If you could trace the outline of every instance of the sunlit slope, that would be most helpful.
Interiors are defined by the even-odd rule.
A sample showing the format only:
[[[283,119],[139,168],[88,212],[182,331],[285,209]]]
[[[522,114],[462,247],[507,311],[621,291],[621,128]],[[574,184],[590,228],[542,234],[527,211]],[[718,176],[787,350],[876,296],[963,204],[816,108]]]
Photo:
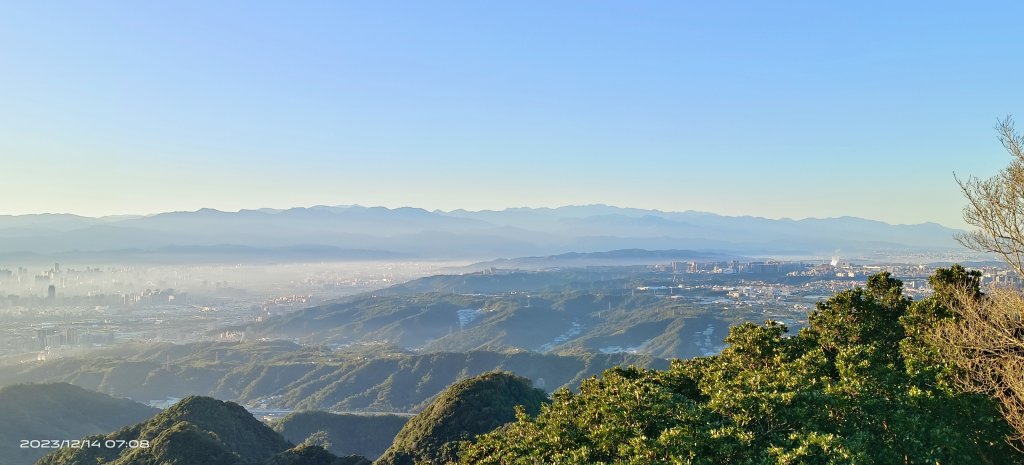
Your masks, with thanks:
[[[693,300],[703,297],[693,293],[690,299],[668,299],[663,295],[634,293],[635,284],[628,268],[617,268],[604,273],[579,270],[495,274],[482,273],[435,276],[274,317],[245,329],[260,336],[275,338],[293,338],[304,343],[336,345],[383,343],[419,351],[523,350],[547,353],[605,353],[624,352],[641,353],[663,358],[690,358],[716,352],[729,324],[765,319],[760,310],[726,305],[707,306]]]
[[[517,407],[528,415],[536,415],[547,400],[546,394],[541,390],[533,388],[529,380],[506,373],[489,373],[458,382],[445,390],[419,414],[411,419],[397,435],[392,446],[376,461],[374,465],[444,464],[457,459],[458,443],[492,431],[498,427],[515,420]]]
[[[198,394],[250,404],[265,403],[282,408],[343,411],[404,412],[416,411],[446,387],[463,378],[499,369],[513,372],[536,381],[550,390],[579,381],[616,365],[667,366],[666,360],[631,354],[584,354],[569,356],[523,352],[409,353],[372,345],[364,351],[332,351],[325,348],[303,347],[281,342],[209,343],[182,345],[138,346],[82,359],[69,358],[0,368],[0,383],[59,381],[73,383],[86,388],[143,401]]]

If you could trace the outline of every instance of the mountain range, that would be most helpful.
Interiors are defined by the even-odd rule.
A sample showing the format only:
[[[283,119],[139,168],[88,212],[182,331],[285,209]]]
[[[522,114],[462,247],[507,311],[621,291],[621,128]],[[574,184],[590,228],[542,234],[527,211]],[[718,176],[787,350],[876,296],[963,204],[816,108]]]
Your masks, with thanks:
[[[516,208],[497,211],[434,211],[405,207],[319,206],[306,208],[242,210],[234,213],[208,209],[189,212],[173,212],[144,216],[112,216],[95,218],[66,214],[0,216],[0,259],[78,260],[193,261],[236,261],[243,259],[270,261],[376,260],[409,259],[470,259],[489,260],[501,257],[542,256],[568,252],[596,252],[621,249],[683,249],[751,255],[828,255],[839,249],[849,253],[889,250],[938,250],[958,247],[953,237],[959,231],[933,223],[898,225],[851,217],[794,220],[725,216],[695,211],[675,212],[589,205],[554,208]]]
[[[261,422],[240,405],[203,396],[189,396],[148,419],[107,434],[96,434],[82,439],[90,446],[64,448],[42,457],[36,465],[91,465],[98,464],[123,465],[372,465],[364,456],[348,454],[339,457],[326,450],[337,438],[346,443],[342,448],[361,447],[358,441],[369,440],[371,449],[386,448],[374,464],[383,465],[445,464],[456,460],[460,443],[489,432],[516,419],[519,414],[536,415],[548,400],[545,391],[532,387],[530,380],[505,372],[490,372],[475,377],[464,379],[444,389],[421,413],[410,418],[363,417],[315,412],[296,414],[274,424],[278,431]],[[302,440],[297,447],[288,440],[288,436]]]
[[[613,366],[630,365],[659,368],[668,367],[668,361],[644,355],[627,353],[563,355],[533,353],[524,351],[503,353],[482,351],[417,354],[393,350],[377,345],[333,351],[324,347],[301,346],[285,341],[258,341],[245,343],[139,344],[94,351],[84,358],[67,358],[0,367],[0,385],[45,382],[66,382],[87,389],[144,401],[198,394],[255,405],[267,403],[273,407],[300,410],[328,410],[338,412],[419,412],[442,390],[460,379],[495,370],[506,370],[531,379],[550,391],[562,386],[572,386]]]

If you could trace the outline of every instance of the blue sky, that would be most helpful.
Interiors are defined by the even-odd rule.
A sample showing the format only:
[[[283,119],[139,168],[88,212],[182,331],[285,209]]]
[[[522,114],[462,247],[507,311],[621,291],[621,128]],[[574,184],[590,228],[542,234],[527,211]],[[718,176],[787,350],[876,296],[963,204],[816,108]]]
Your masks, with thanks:
[[[225,209],[345,204],[480,209],[598,203],[635,207],[793,218],[853,215],[896,223],[936,222],[959,227],[962,200],[952,174],[990,176],[1009,161],[992,130],[998,118],[1016,112],[1024,120],[1022,4],[1018,2],[944,4],[940,2],[378,2],[7,2],[0,6],[0,214],[69,212],[92,215],[214,208]]]

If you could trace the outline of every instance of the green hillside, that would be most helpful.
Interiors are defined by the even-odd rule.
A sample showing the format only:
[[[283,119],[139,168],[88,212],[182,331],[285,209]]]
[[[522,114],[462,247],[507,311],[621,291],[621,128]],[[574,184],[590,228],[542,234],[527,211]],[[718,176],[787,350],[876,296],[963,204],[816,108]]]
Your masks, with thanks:
[[[843,291],[819,305],[809,318],[809,326],[791,337],[780,323],[745,324],[732,328],[727,339],[729,346],[720,355],[674,362],[668,371],[618,367],[583,383],[578,394],[561,389],[535,418],[526,416],[463,447],[460,464],[569,464],[596,463],[637,464],[727,464],[1024,464],[1024,455],[1005,441],[1011,431],[992,400],[983,395],[959,392],[950,383],[956,371],[920,336],[949,313],[943,306],[949,296],[938,295],[913,303],[902,296],[901,282],[884,273],[871,277],[866,288]]]
[[[458,445],[460,441],[469,440],[480,434],[487,433],[504,424],[515,420],[517,409],[528,414],[536,414],[547,398],[544,392],[532,387],[529,380],[507,373],[490,373],[462,381],[448,388],[421,413],[411,419],[398,434],[392,446],[376,461],[374,465],[442,465],[457,458]]]
[[[490,351],[523,350],[551,353],[639,352],[663,358],[687,358],[705,355],[707,350],[693,334],[710,329],[717,335],[715,342],[719,344],[729,325],[762,317],[761,311],[725,305],[710,306],[689,300],[668,299],[652,294],[634,294],[620,288],[589,290],[560,289],[528,294],[518,292],[488,295],[432,292],[412,295],[391,296],[371,294],[297,311],[246,329],[264,337],[293,338],[307,344],[349,345],[386,341],[392,345],[421,352],[486,350]],[[700,299],[704,294],[693,294],[691,299]]]
[[[718,355],[674,361],[666,370],[627,366],[612,369],[548,396],[528,379],[508,373],[489,373],[469,378],[462,373],[437,396],[423,402],[420,413],[407,421],[395,435],[374,422],[355,426],[353,418],[315,413],[296,414],[277,426],[303,443],[296,447],[235,404],[191,396],[150,420],[97,439],[149,441],[148,449],[66,449],[43,458],[38,465],[171,465],[366,465],[367,459],[356,456],[337,457],[320,446],[359,443],[371,448],[395,437],[376,465],[520,464],[702,464],[794,465],[799,464],[883,464],[888,465],[981,464],[1008,465],[1024,463],[1024,455],[1006,440],[1013,433],[992,399],[982,394],[958,391],[954,382],[959,372],[924,335],[950,317],[948,292],[967,274],[940,269],[932,279],[937,294],[916,302],[902,295],[902,283],[885,272],[871,277],[866,287],[843,291],[816,306],[805,327],[792,336],[780,322],[736,325],[729,332],[726,348]],[[409,354],[391,353],[370,361],[388,382],[387,388],[363,395],[410,400],[409,391],[389,392],[411,384],[416,368],[395,370],[385,362],[393,358],[408,363]],[[432,377],[419,383],[442,383],[437,367],[447,366],[442,359],[419,359]],[[333,352],[297,354],[285,349],[283,370],[303,357],[331,358]],[[260,359],[276,349],[260,345]],[[337,376],[333,382],[357,383]],[[264,374],[263,380],[286,378]],[[371,379],[369,371],[355,375]],[[239,353],[224,358],[237,361]]]
[[[549,391],[561,386],[574,386],[584,379],[616,365],[637,365],[656,368],[668,366],[667,361],[631,354],[584,354],[568,356],[522,352],[414,353],[399,352],[375,346],[362,350],[331,350],[321,347],[305,347],[281,341],[247,343],[201,343],[185,345],[158,344],[143,345],[97,353],[87,359],[72,358],[0,367],[0,384],[35,382],[65,382],[110,394],[144,401],[197,394],[254,405],[268,402],[274,407],[304,410],[391,412],[416,412],[446,387],[467,377],[495,370],[506,370],[542,383]]]
[[[93,465],[97,464],[122,465],[311,465],[317,464],[334,465],[365,463],[364,459],[353,457],[341,459],[314,445],[294,446],[274,431],[255,418],[239,405],[206,397],[190,396],[147,421],[109,434],[89,437],[90,447],[62,449],[39,460],[36,465]]]

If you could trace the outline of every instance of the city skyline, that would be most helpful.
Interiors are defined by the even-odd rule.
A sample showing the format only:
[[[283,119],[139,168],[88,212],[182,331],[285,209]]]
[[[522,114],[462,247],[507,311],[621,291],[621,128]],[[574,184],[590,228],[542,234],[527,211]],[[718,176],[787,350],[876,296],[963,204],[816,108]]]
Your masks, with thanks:
[[[88,216],[357,204],[450,211],[599,204],[669,211],[706,211],[724,215],[798,219],[852,216],[899,224],[931,222],[962,229],[962,197],[953,176],[991,176],[1009,161],[993,130],[996,120],[1024,109],[1024,98],[1011,78],[1024,72],[1024,64],[1007,58],[1007,45],[1019,40],[1016,20],[1024,6],[1013,2],[944,6],[922,3],[686,5],[667,3],[636,5],[585,2],[504,4],[394,2],[369,5],[311,3],[300,6],[189,2],[153,5],[72,3],[0,5],[0,92],[1,214],[72,213]]]

